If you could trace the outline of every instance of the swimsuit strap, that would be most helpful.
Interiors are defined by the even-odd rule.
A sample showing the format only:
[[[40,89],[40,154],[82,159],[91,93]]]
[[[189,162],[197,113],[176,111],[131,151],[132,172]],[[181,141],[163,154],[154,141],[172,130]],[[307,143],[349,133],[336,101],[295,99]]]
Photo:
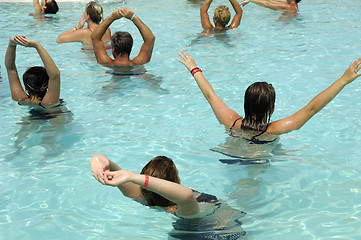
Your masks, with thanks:
[[[94,31],[92,29],[88,27],[87,29],[92,32]]]
[[[298,8],[296,4],[290,4],[296,8],[296,12],[298,12]]]
[[[229,130],[230,132],[235,125],[237,121],[243,119],[241,116],[240,118],[236,119],[230,128]]]

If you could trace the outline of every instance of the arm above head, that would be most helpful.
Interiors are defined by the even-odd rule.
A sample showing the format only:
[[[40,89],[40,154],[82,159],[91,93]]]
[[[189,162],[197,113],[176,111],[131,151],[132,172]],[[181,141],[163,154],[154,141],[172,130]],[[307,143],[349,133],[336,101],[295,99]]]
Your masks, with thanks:
[[[361,67],[361,57],[354,62],[352,62],[348,69],[347,69],[343,75],[326,89],[313,98],[307,105],[298,111],[294,114],[286,118],[282,119],[276,121],[271,123],[267,131],[269,133],[277,134],[281,134],[300,129],[302,126],[318,112],[324,108],[328,103],[334,99],[341,90],[348,84],[352,82],[361,75],[361,74],[357,74]]]
[[[201,71],[193,73],[194,80],[195,79],[198,86],[206,99],[210,105],[219,122],[224,125],[227,129],[231,127],[234,121],[241,117],[237,113],[228,107],[222,100],[214,91],[214,90],[210,84],[203,75]],[[178,61],[185,65],[186,68],[190,71],[198,66],[196,64],[191,56],[187,53],[182,51],[179,55],[183,60],[178,59]]]
[[[127,18],[127,19],[131,20],[138,29],[142,37],[143,41],[144,41],[138,54],[131,62],[135,65],[141,65],[146,63],[150,61],[152,54],[154,46],[155,41],[155,37],[154,35],[148,26],[141,21],[139,17],[135,15],[133,11],[132,11],[128,8],[121,8],[120,11],[123,17]]]
[[[200,9],[200,13],[201,21],[202,28],[207,29],[212,29],[214,28],[210,21],[208,13],[208,10],[213,0],[205,0],[203,4]]]
[[[179,213],[184,216],[188,216],[196,214],[199,212],[199,207],[196,199],[193,193],[192,189],[179,184],[162,179],[154,177],[141,174],[137,174],[130,171],[124,170],[120,170],[113,172],[106,172],[105,184],[119,187],[130,182],[134,184],[138,185],[138,187],[145,187],[149,190],[156,193],[173,202],[177,204]]]
[[[43,103],[52,104],[58,102],[60,94],[60,72],[56,65],[48,53],[38,41],[26,39],[26,37],[24,36],[17,35],[14,40],[18,44],[27,47],[32,47],[36,49],[43,63],[49,77],[48,88],[47,92],[42,100]]]
[[[92,32],[91,37],[95,55],[98,63],[103,64],[109,63],[113,61],[108,55],[105,48],[104,44],[101,39],[111,24],[116,20],[121,18],[122,16],[119,11],[120,9],[113,11],[105,20],[100,23],[96,29]]]
[[[15,64],[16,54],[16,42],[14,41],[15,37],[11,37],[13,38],[10,38],[8,47],[6,52],[5,59],[5,64],[8,76],[11,93],[12,99],[16,101],[20,101],[25,99],[29,97],[28,96],[21,85],[17,69]]]
[[[274,0],[245,0],[240,4],[243,6],[250,2],[251,2],[263,7],[272,9],[272,10],[288,12],[297,12],[297,10],[293,5],[289,4],[286,2]]]
[[[34,11],[34,15],[39,15],[43,14],[42,11],[42,7],[40,5],[39,0],[33,0]]]
[[[240,23],[243,13],[242,7],[240,5],[236,0],[229,0],[233,7],[236,13],[230,25],[229,24],[229,28],[237,28],[240,24]]]
[[[110,171],[117,171],[122,169],[115,163],[107,158],[105,155],[101,154],[97,154],[92,157],[91,160],[90,164],[91,170],[93,173],[94,178],[103,184],[106,184],[105,179],[105,174]],[[139,186],[131,182],[128,182],[118,186],[118,188],[122,193],[124,196],[135,199],[136,201],[140,201],[141,195],[141,194]]]

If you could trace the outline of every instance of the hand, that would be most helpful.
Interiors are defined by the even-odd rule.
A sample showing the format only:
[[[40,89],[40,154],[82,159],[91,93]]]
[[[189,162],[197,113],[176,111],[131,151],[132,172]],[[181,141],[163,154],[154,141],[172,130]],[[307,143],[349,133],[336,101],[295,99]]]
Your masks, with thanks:
[[[240,4],[242,7],[246,5],[251,1],[249,0],[243,0]]]
[[[132,181],[130,180],[131,178],[135,173],[125,170],[120,170],[116,171],[106,171],[104,177],[104,179],[105,185],[116,186],[118,186],[127,182],[128,182]]]
[[[111,13],[111,15],[114,19],[115,20],[122,18],[123,16],[120,11],[120,9],[118,9],[114,11]]]
[[[15,43],[16,44],[21,45],[25,47],[32,47],[36,48],[40,43],[38,41],[34,40],[26,39],[27,38],[23,35],[15,35],[14,39],[13,39]]]
[[[91,160],[90,166],[93,173],[94,178],[100,182],[100,183],[105,184],[104,180],[106,171],[107,172],[109,172],[109,168],[110,162],[108,158],[104,155],[100,154],[93,156]]]
[[[358,58],[356,61],[352,62],[348,69],[345,72],[342,77],[345,79],[346,83],[346,84],[350,83],[356,79],[357,78],[361,76],[358,72],[361,68],[361,58]]]
[[[119,9],[120,12],[122,16],[128,19],[131,19],[134,14],[135,13],[128,8],[125,8],[123,7]]]
[[[76,28],[78,29],[82,29],[84,27],[86,19],[85,18],[85,12],[83,12],[81,19],[80,19],[78,24]]]
[[[183,51],[180,51],[182,52],[177,54],[183,59],[183,61],[179,59],[176,59],[180,62],[185,65],[186,68],[190,71],[194,68],[198,67],[197,66],[193,58],[187,53]]]

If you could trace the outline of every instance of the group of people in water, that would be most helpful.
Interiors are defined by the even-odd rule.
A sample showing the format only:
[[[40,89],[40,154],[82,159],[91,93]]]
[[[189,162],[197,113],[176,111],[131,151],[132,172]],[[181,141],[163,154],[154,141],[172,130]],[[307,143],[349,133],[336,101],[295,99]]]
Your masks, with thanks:
[[[307,105],[288,117],[271,122],[271,117],[273,113],[276,93],[272,85],[266,82],[255,82],[248,87],[244,96],[244,116],[229,108],[215,92],[190,54],[181,50],[178,61],[184,65],[188,71],[194,78],[199,88],[211,107],[217,119],[230,132],[242,131],[254,142],[268,142],[282,134],[299,129],[318,112],[323,108],[347,85],[360,76],[361,58],[354,61],[339,78],[326,89],[314,97]],[[150,61],[154,49],[155,37],[149,27],[131,10],[123,7],[114,11],[103,20],[103,8],[97,3],[92,1],[87,4],[84,12],[77,26],[62,33],[56,39],[57,43],[78,42],[83,43],[83,49],[93,50],[98,63],[108,67],[143,65]],[[140,174],[122,169],[104,155],[100,154],[92,157],[90,163],[94,178],[103,184],[118,187],[123,195],[148,206],[158,206],[182,218],[194,218],[199,217],[200,205],[205,202],[215,204],[219,201],[215,196],[197,192],[180,184],[178,171],[173,161],[165,156],[158,156],[151,160],[143,169]],[[27,39],[26,36],[18,35],[10,37],[5,59],[12,99],[20,104],[47,110],[59,105],[60,87],[60,72],[49,54],[38,41]],[[297,13],[299,0],[288,0],[284,2],[272,0],[243,0],[240,4],[235,0],[228,0],[236,12],[230,24],[231,15],[228,7],[220,6],[215,9],[212,24],[208,14],[208,10],[213,0],[205,0],[200,9],[201,24],[204,30],[237,28],[240,24],[243,12],[242,7],[251,2],[260,6],[279,11]],[[29,67],[23,75],[23,89],[15,63],[17,45],[36,49],[45,67]],[[110,27],[113,22],[122,18],[126,18],[136,26],[142,37],[143,43],[137,56],[130,60],[130,55],[133,44],[133,38],[129,32],[118,31],[111,35]],[[37,0],[33,0],[35,17],[41,17],[45,14],[55,14],[59,9],[55,0],[42,0],[41,5]],[[106,49],[111,49],[113,57],[108,56]]]

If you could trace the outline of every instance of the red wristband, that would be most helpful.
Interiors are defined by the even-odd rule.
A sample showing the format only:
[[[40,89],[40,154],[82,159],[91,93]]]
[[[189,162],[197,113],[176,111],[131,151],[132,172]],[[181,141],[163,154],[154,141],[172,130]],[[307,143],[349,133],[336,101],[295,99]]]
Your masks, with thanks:
[[[145,180],[143,188],[146,188],[148,186],[149,180],[149,175],[145,175]]]
[[[194,74],[198,72],[202,72],[202,70],[200,68],[196,67],[194,68],[189,72],[193,75],[192,76],[194,76]]]

